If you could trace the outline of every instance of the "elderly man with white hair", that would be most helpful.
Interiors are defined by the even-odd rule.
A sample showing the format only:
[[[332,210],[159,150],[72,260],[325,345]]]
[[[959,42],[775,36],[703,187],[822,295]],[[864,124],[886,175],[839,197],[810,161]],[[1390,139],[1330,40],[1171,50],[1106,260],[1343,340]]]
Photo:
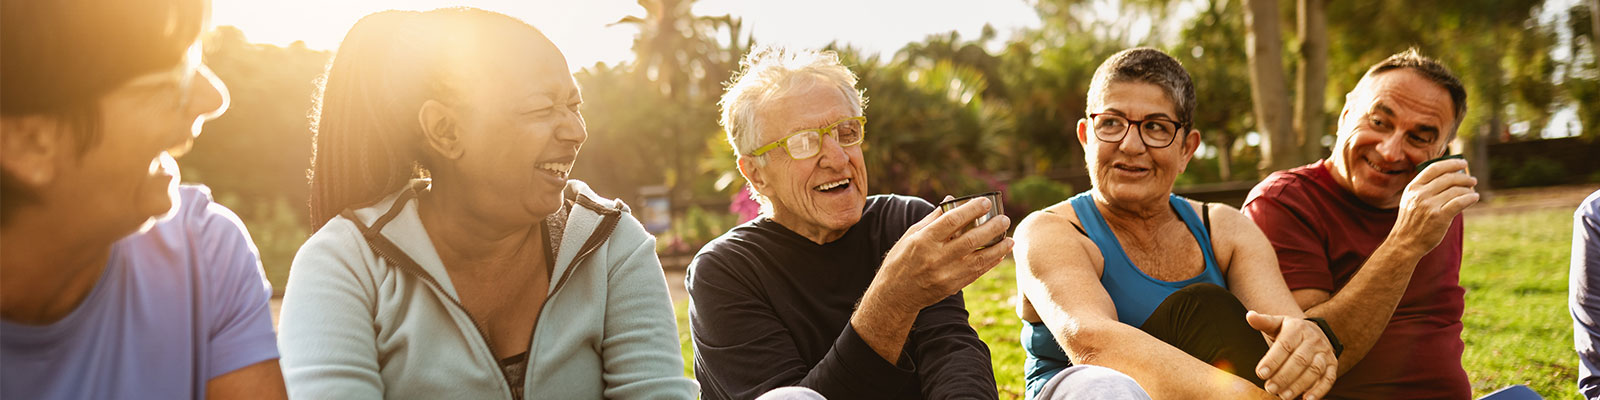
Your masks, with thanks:
[[[869,195],[862,144],[866,131],[865,102],[854,75],[830,52],[761,49],[749,54],[721,101],[723,125],[737,157],[737,166],[763,205],[762,216],[729,231],[703,248],[691,264],[688,275],[696,374],[706,399],[752,398],[782,386],[800,386],[830,398],[914,399],[927,398],[997,398],[988,349],[970,325],[960,290],[999,263],[1012,250],[1011,238],[983,246],[1006,231],[1011,221],[1003,215],[965,232],[960,231],[994,206],[987,200],[975,200],[943,213],[921,198],[895,195]],[[1087,384],[1133,385],[1132,380],[1109,370],[1083,374]]]

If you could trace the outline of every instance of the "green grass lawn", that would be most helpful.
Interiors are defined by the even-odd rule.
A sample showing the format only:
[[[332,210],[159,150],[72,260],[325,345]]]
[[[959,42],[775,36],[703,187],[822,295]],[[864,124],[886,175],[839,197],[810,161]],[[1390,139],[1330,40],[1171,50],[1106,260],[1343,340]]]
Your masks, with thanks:
[[[1575,394],[1576,356],[1572,349],[1572,328],[1565,301],[1571,234],[1571,211],[1555,209],[1514,214],[1473,217],[1467,221],[1461,284],[1467,289],[1463,339],[1467,347],[1462,360],[1474,387],[1475,395],[1480,396],[1510,384],[1524,384],[1547,398],[1571,398]],[[994,371],[1002,398],[1021,398],[1024,388],[1022,365],[1025,356],[1018,339],[1020,325],[1013,308],[1016,289],[1013,264],[1008,260],[966,289],[966,298],[973,326],[991,349]],[[692,345],[689,340],[686,302],[677,305],[680,336],[688,374],[692,375]]]
[[[1577,356],[1573,349],[1572,321],[1566,305],[1572,226],[1572,209],[1553,209],[1515,214],[1476,217],[1467,221],[1461,285],[1467,290],[1463,338],[1466,347],[1463,362],[1478,396],[1511,384],[1525,384],[1547,398],[1576,398]]]

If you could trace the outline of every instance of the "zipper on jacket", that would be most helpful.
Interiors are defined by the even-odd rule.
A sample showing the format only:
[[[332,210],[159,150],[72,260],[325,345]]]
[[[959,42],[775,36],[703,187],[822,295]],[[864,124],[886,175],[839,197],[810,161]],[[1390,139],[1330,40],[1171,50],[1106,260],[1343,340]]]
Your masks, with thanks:
[[[468,319],[483,342],[494,366],[501,378],[500,383],[509,397],[515,397],[503,370],[493,354],[494,345],[481,323],[468,312],[459,300],[449,295],[438,281],[402,252],[391,255],[390,250],[399,251],[398,247],[380,234],[382,225],[361,230],[365,237],[369,231],[373,234],[366,238],[370,248],[387,262],[420,278],[436,291],[440,293]],[[545,304],[541,306],[540,317],[536,319],[529,336],[529,355],[524,374],[533,370],[534,360],[532,353],[534,340],[539,322],[545,315],[550,302],[576,272],[576,268],[589,258],[613,233],[620,217],[620,210],[607,209],[591,200],[584,206],[602,216],[601,225],[592,234],[568,266],[567,271],[546,296]],[[345,217],[361,227],[362,223],[351,213]],[[393,207],[403,207],[405,202],[411,199],[401,198]],[[588,199],[579,194],[574,205]]]
[[[449,295],[435,279],[423,271],[411,271],[400,263],[386,251],[374,248],[379,255],[387,261],[394,265],[402,265],[402,270],[406,270],[413,275],[417,275],[449,301],[453,305],[471,322],[476,332],[487,348],[486,351],[494,365],[494,369],[501,378],[499,382],[509,397],[514,398],[513,392],[506,380],[503,369],[499,367],[498,361],[493,354],[494,345],[490,337],[483,328],[481,323],[468,312],[459,300]]]
[[[605,240],[594,240],[597,238],[608,239],[615,230],[620,211],[612,210],[608,213],[601,210],[593,210],[602,215],[601,225],[591,235],[567,267],[567,271],[550,291],[546,298],[546,303],[541,307],[540,316],[536,319],[529,336],[530,348],[525,374],[534,370],[535,362],[533,355],[534,348],[532,344],[536,338],[537,328],[546,314],[546,308],[550,307],[551,301],[571,277],[577,273],[576,269],[584,263]],[[583,198],[580,193],[579,198]]]
[[[580,248],[579,252],[568,266],[568,273],[564,274],[555,287],[551,290],[551,297],[560,290],[574,273],[576,268],[586,261],[604,241],[600,241],[591,245],[587,243],[584,247]],[[590,238],[609,238],[614,231],[617,224],[617,216],[613,215],[603,216],[602,223],[598,230],[592,234]]]
[[[418,186],[414,186],[400,195],[388,211],[371,226],[366,226],[354,213],[353,209],[344,210],[341,215],[356,225],[371,250],[390,265],[418,277],[460,310],[473,325],[474,329],[487,348],[487,352],[500,378],[501,386],[509,398],[515,398],[505,378],[504,371],[498,365],[498,360],[494,357],[492,341],[482,328],[482,324],[468,312],[458,299],[448,295],[441,284],[424,270],[412,259],[381,233],[382,227],[400,211],[415,194]]]

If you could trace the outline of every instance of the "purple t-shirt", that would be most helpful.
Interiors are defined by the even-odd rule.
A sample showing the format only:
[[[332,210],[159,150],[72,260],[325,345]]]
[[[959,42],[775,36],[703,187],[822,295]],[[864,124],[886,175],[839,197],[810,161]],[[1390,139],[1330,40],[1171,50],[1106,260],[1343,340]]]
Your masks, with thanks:
[[[175,399],[203,397],[207,380],[253,364],[278,358],[268,302],[272,291],[262,272],[257,252],[240,220],[227,208],[212,202],[205,187],[181,186],[179,208],[174,217],[155,224],[150,230],[116,241],[102,276],[85,300],[65,318],[47,325],[26,325],[0,320],[0,399],[83,399],[92,398]]]

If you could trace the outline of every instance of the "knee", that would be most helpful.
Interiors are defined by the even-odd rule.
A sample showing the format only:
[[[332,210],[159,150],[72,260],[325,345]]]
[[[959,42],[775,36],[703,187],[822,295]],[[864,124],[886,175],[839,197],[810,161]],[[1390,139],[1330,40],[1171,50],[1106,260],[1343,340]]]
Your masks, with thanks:
[[[1069,400],[1082,399],[1149,399],[1148,395],[1133,378],[1114,369],[1091,365],[1076,365],[1063,371],[1053,379],[1036,399],[1065,399]]]
[[[1080,387],[1088,388],[1123,389],[1142,389],[1133,378],[1117,370],[1105,367],[1090,365],[1076,366],[1077,371],[1071,371],[1073,381]]]
[[[1242,319],[1244,307],[1240,300],[1227,290],[1217,285],[1209,283],[1197,283],[1186,287],[1172,294],[1168,299],[1194,305],[1194,309],[1199,310],[1208,315],[1221,313],[1230,316],[1235,316]]]
[[[1189,285],[1173,293],[1171,296],[1207,303],[1218,301],[1227,301],[1238,302],[1237,298],[1230,292],[1226,289],[1215,284],[1202,282]]]

